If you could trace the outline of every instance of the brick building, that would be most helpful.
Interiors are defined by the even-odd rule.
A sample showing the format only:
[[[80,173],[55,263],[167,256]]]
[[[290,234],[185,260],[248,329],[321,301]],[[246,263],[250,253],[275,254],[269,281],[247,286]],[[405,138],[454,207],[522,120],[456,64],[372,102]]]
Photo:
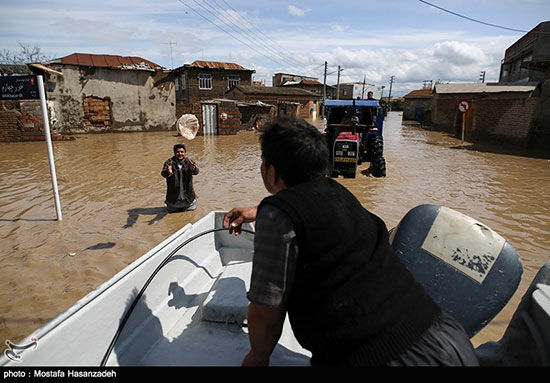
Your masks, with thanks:
[[[254,102],[258,101],[275,106],[274,115],[277,116],[286,115],[297,116],[303,118],[314,118],[319,108],[320,103],[322,100],[322,96],[302,89],[289,87],[266,87],[238,85],[234,87],[227,93],[227,97],[231,99],[247,102]]]
[[[256,70],[247,69],[238,64],[232,63],[209,61],[194,61],[193,63],[182,66],[173,70],[171,75],[174,80],[176,92],[176,115],[179,116],[186,113],[200,113],[200,102],[205,100],[220,99],[226,98],[226,93],[235,85],[252,85],[252,75]]]
[[[449,84],[436,84],[434,92],[432,120],[434,127],[453,134],[457,137],[461,137],[462,131],[462,119],[465,118],[465,141],[485,141],[489,140],[516,145],[518,147],[526,147],[529,141],[533,125],[533,116],[538,101],[538,97],[533,97],[533,92],[536,88],[536,84],[515,85],[494,83],[453,83]],[[458,110],[457,106],[459,101],[464,99],[470,101],[471,109],[463,115]]]
[[[431,115],[433,107],[433,91],[431,88],[427,89],[414,90],[404,96],[403,116],[403,120],[414,120],[427,125],[431,124]]]

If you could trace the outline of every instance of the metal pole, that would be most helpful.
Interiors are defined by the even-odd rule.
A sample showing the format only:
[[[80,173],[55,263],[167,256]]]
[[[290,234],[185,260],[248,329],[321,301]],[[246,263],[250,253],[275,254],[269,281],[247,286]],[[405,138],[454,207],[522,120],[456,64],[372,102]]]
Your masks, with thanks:
[[[323,92],[323,104],[321,114],[322,112],[323,119],[325,116],[325,107],[327,95],[326,94],[326,86],[327,68],[327,61],[325,61],[324,66],[324,73]]]
[[[462,144],[464,144],[465,125],[465,114],[467,113],[462,113],[462,140]]]
[[[40,74],[37,77],[38,83],[38,87],[42,110],[43,114],[44,128],[44,132],[46,140],[47,146],[48,156],[50,168],[50,172],[52,180],[52,186],[54,194],[55,205],[57,217],[58,222],[62,220],[62,216],[58,189],[56,177],[55,165],[54,160],[51,140],[49,123],[49,119],[47,110],[43,78]]]
[[[338,65],[338,69],[337,84],[337,100],[341,99],[340,98],[340,74],[341,70],[340,69],[340,65]]]

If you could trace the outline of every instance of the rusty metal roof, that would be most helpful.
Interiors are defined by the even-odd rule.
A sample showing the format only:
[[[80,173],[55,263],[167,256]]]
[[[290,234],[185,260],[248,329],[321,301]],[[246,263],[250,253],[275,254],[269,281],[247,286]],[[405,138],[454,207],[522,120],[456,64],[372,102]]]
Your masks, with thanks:
[[[429,98],[433,97],[433,90],[431,89],[423,89],[419,90],[413,90],[403,97],[405,98]]]
[[[151,70],[164,70],[165,68],[148,60],[138,57],[126,57],[114,55],[92,54],[75,53],[62,58],[57,61],[63,64],[72,65],[96,67],[102,67],[122,69]]]
[[[250,70],[245,68],[240,65],[233,63],[219,62],[211,61],[207,61],[197,60],[190,64],[190,66],[204,68],[220,69],[233,70]]]

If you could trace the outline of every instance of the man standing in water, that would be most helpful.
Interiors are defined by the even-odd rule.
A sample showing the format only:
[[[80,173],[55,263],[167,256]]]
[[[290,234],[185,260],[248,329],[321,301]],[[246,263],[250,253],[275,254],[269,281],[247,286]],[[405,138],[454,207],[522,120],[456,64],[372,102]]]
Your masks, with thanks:
[[[249,293],[248,326],[251,349],[242,362],[246,366],[266,366],[279,339],[287,311],[294,334],[301,345],[312,353],[311,365],[391,365],[395,366],[432,365],[478,365],[471,343],[462,326],[439,307],[416,281],[390,246],[386,226],[380,218],[366,210],[350,191],[326,175],[328,152],[323,135],[302,119],[284,118],[275,121],[264,128],[260,139],[262,160],[261,173],[265,187],[270,194],[256,207],[234,208],[225,215],[223,224],[230,227],[230,232],[240,233],[242,223],[256,221],[252,275]]]
[[[166,180],[167,189],[165,202],[169,213],[180,211],[196,210],[196,197],[193,186],[193,176],[198,174],[199,170],[195,163],[187,157],[186,149],[183,144],[177,144],[173,146],[174,156],[164,162],[161,174]]]

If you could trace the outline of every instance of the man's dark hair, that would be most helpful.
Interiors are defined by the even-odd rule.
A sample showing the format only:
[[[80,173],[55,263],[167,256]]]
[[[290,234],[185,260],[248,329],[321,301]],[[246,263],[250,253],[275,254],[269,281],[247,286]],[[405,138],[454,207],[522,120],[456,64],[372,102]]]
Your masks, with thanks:
[[[280,117],[263,128],[260,140],[262,155],[267,166],[273,165],[287,186],[293,186],[326,175],[328,165],[329,155],[326,139],[319,130],[302,119],[291,117]]]
[[[185,145],[180,143],[181,144],[175,144],[173,147],[173,152],[175,153],[177,149],[182,148],[186,151],[186,149]]]

